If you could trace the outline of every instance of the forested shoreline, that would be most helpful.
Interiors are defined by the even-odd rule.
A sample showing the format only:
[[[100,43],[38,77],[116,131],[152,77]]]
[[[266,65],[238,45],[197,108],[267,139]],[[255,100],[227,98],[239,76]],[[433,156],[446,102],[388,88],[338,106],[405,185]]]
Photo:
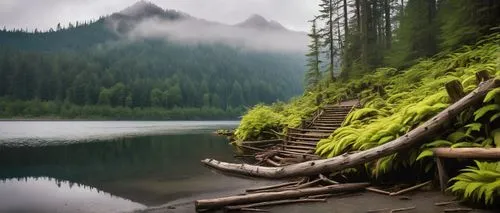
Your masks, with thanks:
[[[118,33],[109,27],[111,21],[121,20],[130,32],[135,25],[150,18],[163,18],[174,21],[183,17],[176,12],[162,9],[148,3],[144,12],[137,16],[112,15],[93,22],[86,22],[66,27],[58,25],[56,29],[45,32],[4,29],[0,31],[0,109],[0,116],[5,118],[50,116],[54,118],[117,119],[211,119],[236,118],[244,112],[246,107],[261,103],[271,103],[275,101],[285,101],[302,91],[304,58],[301,53],[255,50],[229,45],[223,42],[199,42],[185,43],[167,38],[130,38],[126,31]],[[154,13],[147,9],[154,9]]]

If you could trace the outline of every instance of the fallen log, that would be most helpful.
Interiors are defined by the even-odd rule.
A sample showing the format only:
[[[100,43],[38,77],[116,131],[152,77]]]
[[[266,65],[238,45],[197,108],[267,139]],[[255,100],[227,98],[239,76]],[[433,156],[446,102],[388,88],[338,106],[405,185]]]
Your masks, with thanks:
[[[282,142],[282,139],[271,139],[269,140],[253,141],[242,141],[241,144],[244,145],[252,145],[263,144],[274,143],[278,143]]]
[[[404,211],[412,210],[416,208],[417,207],[413,206],[411,207],[402,208],[392,209],[390,212],[390,213]]]
[[[350,183],[348,184],[341,184],[322,187],[317,187],[293,190],[289,190],[278,192],[255,193],[255,194],[240,195],[213,199],[199,200],[195,201],[195,207],[197,211],[202,211],[221,208],[227,206],[239,205],[271,201],[287,199],[294,199],[314,195],[341,192],[362,190],[370,184],[366,183]]]
[[[475,159],[479,158],[486,159],[500,159],[500,148],[435,148],[432,150],[435,156],[445,158],[470,158]]]
[[[369,191],[381,194],[387,195],[391,195],[391,192],[386,191],[382,190],[372,187],[367,187],[366,190]]]
[[[453,201],[450,201],[438,202],[433,205],[437,206],[443,206],[451,204],[457,203],[460,201],[456,201],[457,200]]]
[[[232,211],[237,211],[242,210],[248,208],[260,207],[265,206],[279,205],[286,204],[297,203],[316,202],[326,202],[326,199],[313,199],[307,198],[305,199],[299,199],[285,200],[281,200],[265,202],[258,203],[252,204],[243,205],[235,206],[228,206],[224,208],[224,209]]]
[[[404,193],[418,189],[431,183],[433,181],[429,181],[416,185],[415,186],[404,189],[397,192],[390,193],[390,196],[395,196],[400,195]]]
[[[247,189],[246,192],[254,192],[258,191],[271,189],[284,187],[286,186],[295,185],[299,183],[299,181],[294,181],[296,182],[290,182],[279,184],[267,186],[257,188]]]
[[[211,159],[201,160],[205,165],[222,171],[241,174],[251,176],[275,179],[302,176],[310,176],[322,173],[331,173],[362,164],[384,157],[420,144],[430,137],[440,133],[443,128],[447,125],[448,121],[454,118],[464,110],[477,103],[481,102],[486,94],[492,89],[500,86],[500,79],[492,79],[483,83],[476,89],[453,104],[423,124],[398,138],[385,144],[360,152],[348,155],[341,155],[333,158],[309,161],[296,164],[278,167],[266,167],[243,164],[226,163]]]

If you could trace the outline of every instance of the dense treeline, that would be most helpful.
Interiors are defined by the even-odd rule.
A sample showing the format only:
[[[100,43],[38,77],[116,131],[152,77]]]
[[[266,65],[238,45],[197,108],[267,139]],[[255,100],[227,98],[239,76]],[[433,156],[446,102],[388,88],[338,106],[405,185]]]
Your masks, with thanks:
[[[306,79],[306,91],[304,95],[285,104],[276,103],[269,106],[257,105],[245,115],[235,133],[236,140],[254,140],[272,130],[286,132],[286,127],[300,127],[300,119],[310,119],[311,114],[321,106],[345,100],[358,99],[361,105],[353,110],[340,127],[334,130],[327,139],[321,140],[316,146],[316,154],[328,158],[366,150],[383,145],[403,136],[452,104],[444,85],[450,81],[458,82],[466,93],[472,92],[481,83],[476,74],[483,73],[497,79],[500,75],[500,63],[498,55],[500,51],[500,1],[486,0],[321,0],[319,15],[312,20]],[[488,92],[482,103],[469,108],[447,122],[445,130],[422,141],[421,147],[413,147],[373,161],[356,168],[350,168],[339,173],[351,173],[381,182],[401,181],[400,173],[413,174],[418,179],[425,177],[433,177],[436,171],[432,148],[440,147],[453,148],[480,147],[487,148],[500,148],[500,87]],[[488,205],[498,205],[500,194],[500,162],[467,161],[450,159],[457,168],[467,168],[456,172],[461,174],[450,180],[448,190],[463,199]]]
[[[322,58],[329,58],[323,62],[318,61],[309,65],[309,74],[305,78],[314,78],[318,64],[323,65],[328,81],[335,80],[335,76],[339,76],[341,80],[356,78],[373,71],[377,67],[388,66],[399,68],[405,68],[416,63],[419,59],[432,56],[439,52],[453,50],[465,44],[475,44],[482,36],[497,32],[500,21],[500,2],[492,0],[354,0],[321,0],[319,15],[314,20],[321,21],[324,25],[314,26],[310,34],[312,45],[318,37],[322,52],[312,48],[308,56],[312,61],[318,55]],[[319,82],[318,80],[306,80],[306,82]]]
[[[10,36],[16,39],[0,40],[0,97],[5,97],[9,100],[32,101],[52,101],[60,104],[65,103],[77,106],[94,106],[114,108],[118,107],[131,109],[154,108],[169,111],[174,108],[190,108],[219,109],[232,116],[237,107],[241,113],[243,106],[253,105],[261,102],[268,103],[278,100],[285,100],[302,91],[303,57],[296,54],[254,52],[235,48],[220,44],[183,44],[160,40],[129,40],[125,39],[96,43],[100,39],[107,36],[88,37],[78,31],[86,31],[102,33],[104,22],[97,22],[76,27],[43,33],[31,33],[16,31],[0,31],[0,39]],[[63,39],[60,43],[51,38],[69,38],[75,39],[75,45],[71,46]],[[1,116],[23,116],[18,113],[14,114],[4,111]],[[42,42],[44,36],[50,38],[47,43]],[[0,109],[5,111],[6,100]],[[86,48],[82,48],[91,43],[95,44]],[[138,118],[149,117],[138,114]],[[21,41],[28,41],[27,47]],[[51,42],[56,46],[49,48]],[[83,113],[76,117],[85,117]],[[63,112],[61,117],[68,117]]]

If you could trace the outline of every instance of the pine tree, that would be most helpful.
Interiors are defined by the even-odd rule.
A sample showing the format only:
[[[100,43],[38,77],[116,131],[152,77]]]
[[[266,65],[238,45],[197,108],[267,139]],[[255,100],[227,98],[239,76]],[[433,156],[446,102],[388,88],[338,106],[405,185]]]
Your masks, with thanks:
[[[309,45],[309,51],[306,55],[308,59],[307,60],[307,65],[308,69],[306,73],[305,80],[306,91],[311,91],[317,88],[318,84],[320,80],[320,64],[321,62],[319,58],[320,50],[320,36],[317,31],[317,16],[315,19],[311,20],[312,24],[311,31],[308,35],[311,41]]]
[[[325,27],[320,30],[321,34],[321,38],[323,39],[323,46],[327,49],[326,52],[328,56],[329,60],[327,66],[327,70],[329,73],[330,80],[333,81],[335,80],[334,71],[334,64],[335,56],[337,53],[337,49],[334,43],[334,15],[333,0],[321,0],[320,7],[320,13],[319,17],[325,22]]]

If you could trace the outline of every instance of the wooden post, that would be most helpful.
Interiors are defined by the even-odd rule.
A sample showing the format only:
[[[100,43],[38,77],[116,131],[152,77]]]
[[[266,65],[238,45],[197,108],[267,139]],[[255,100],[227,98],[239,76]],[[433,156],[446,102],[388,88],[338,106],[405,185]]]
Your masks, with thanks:
[[[435,159],[438,171],[439,182],[440,184],[440,188],[442,192],[445,192],[449,178],[449,177],[444,167],[444,164],[443,159],[437,156],[436,155]]]
[[[383,95],[384,97],[386,93],[382,85],[374,85],[372,91],[377,93],[382,97]]]
[[[490,79],[491,78],[487,70],[481,70],[483,71],[479,71],[474,75],[476,75],[476,79],[478,84],[484,81],[486,81]]]
[[[465,94],[464,90],[463,92],[463,87],[460,81],[456,80],[454,80],[445,84],[445,87],[448,94],[450,98],[453,103],[456,102],[466,95]]]

